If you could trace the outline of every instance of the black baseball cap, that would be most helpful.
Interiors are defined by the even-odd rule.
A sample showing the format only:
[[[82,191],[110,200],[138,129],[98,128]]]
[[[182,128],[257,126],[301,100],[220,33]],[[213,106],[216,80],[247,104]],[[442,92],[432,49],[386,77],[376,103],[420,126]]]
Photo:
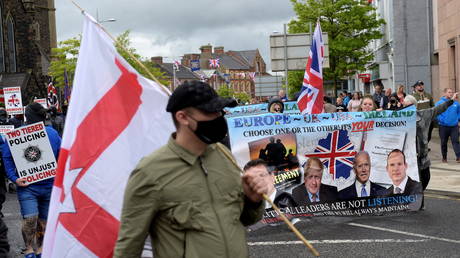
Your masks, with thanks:
[[[416,82],[413,86],[414,87],[421,85],[424,85],[423,81],[420,80]]]
[[[209,86],[209,84],[199,81],[193,80],[195,81],[187,81],[180,85],[172,94],[169,99],[166,110],[167,112],[171,112],[173,113],[185,108],[190,107],[194,107],[203,111],[212,113],[213,112],[218,112],[222,111],[226,107],[234,107],[237,105],[237,101],[232,98],[223,98],[218,95],[214,89]]]

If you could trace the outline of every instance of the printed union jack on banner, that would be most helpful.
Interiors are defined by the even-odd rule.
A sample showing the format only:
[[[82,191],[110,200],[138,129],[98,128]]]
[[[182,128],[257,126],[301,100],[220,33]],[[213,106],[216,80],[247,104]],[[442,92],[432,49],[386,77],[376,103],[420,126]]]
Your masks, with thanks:
[[[220,67],[220,61],[217,57],[216,59],[209,59],[209,64],[211,68],[216,68]]]
[[[315,114],[322,113],[323,109],[323,84],[322,65],[324,57],[324,44],[320,24],[318,21],[315,29],[309,54],[307,61],[301,92],[297,100],[298,106],[302,114]]]
[[[349,140],[348,131],[344,130],[336,130],[336,131],[329,133],[327,137],[320,140],[313,153],[308,153],[304,155],[307,157],[316,157],[320,159],[323,163],[333,178],[334,180],[342,177],[346,179],[350,176],[350,171],[352,170],[354,157],[356,154],[353,143]]]

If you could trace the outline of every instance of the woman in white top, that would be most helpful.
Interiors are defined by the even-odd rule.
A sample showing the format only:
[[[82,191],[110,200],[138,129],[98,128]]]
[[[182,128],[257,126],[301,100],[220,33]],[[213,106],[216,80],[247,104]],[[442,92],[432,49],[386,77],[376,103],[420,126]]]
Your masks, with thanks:
[[[360,111],[361,101],[358,91],[353,94],[353,96],[352,100],[349,101],[348,106],[347,108],[349,112],[356,112]]]

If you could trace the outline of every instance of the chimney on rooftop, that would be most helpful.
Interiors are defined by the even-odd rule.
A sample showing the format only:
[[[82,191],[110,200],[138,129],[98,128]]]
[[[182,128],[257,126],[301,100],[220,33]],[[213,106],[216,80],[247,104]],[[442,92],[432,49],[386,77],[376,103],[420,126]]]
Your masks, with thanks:
[[[224,54],[224,47],[222,46],[217,46],[219,47],[214,47],[214,53],[218,55],[220,55]]]
[[[156,57],[151,57],[151,61],[156,64],[163,64],[163,57],[161,56],[154,56]]]
[[[201,53],[202,54],[211,54],[212,52],[212,45],[208,44],[209,45],[204,45],[200,47]]]

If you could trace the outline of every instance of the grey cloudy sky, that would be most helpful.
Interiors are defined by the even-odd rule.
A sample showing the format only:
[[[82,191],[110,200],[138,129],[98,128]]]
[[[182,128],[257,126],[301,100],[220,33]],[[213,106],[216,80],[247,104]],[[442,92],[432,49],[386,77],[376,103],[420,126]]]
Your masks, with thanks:
[[[172,57],[168,61],[187,53],[199,53],[199,47],[209,43],[215,46],[224,46],[226,50],[249,50],[258,48],[269,67],[269,35],[276,31],[283,31],[283,25],[295,17],[291,2],[287,0],[148,0],[75,0],[79,5],[94,17],[98,12],[99,20],[115,18],[116,22],[102,23],[115,37],[129,28],[133,45],[143,57],[159,56]],[[77,8],[67,0],[55,0],[58,42],[77,35],[81,33],[83,17]]]

